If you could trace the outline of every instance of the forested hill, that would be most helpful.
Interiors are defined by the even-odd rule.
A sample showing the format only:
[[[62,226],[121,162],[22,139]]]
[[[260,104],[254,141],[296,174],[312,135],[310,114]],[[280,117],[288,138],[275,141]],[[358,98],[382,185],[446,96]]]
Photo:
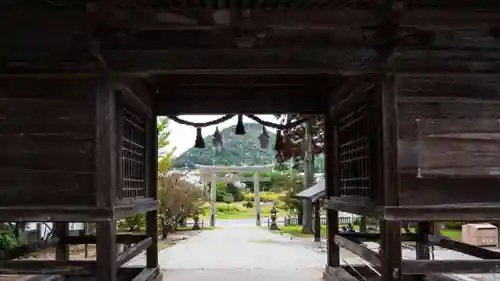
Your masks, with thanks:
[[[246,134],[241,136],[235,134],[235,125],[220,131],[224,142],[224,147],[222,151],[218,152],[213,150],[211,135],[204,138],[206,148],[203,149],[191,148],[173,160],[173,168],[185,168],[183,167],[194,168],[194,164],[211,165],[215,159],[215,164],[234,165],[256,165],[269,164],[273,163],[275,156],[275,152],[273,149],[276,135],[268,130],[270,138],[269,148],[262,149],[258,138],[262,132],[262,126],[255,123],[245,124]],[[192,141],[194,146],[194,139],[186,141]]]

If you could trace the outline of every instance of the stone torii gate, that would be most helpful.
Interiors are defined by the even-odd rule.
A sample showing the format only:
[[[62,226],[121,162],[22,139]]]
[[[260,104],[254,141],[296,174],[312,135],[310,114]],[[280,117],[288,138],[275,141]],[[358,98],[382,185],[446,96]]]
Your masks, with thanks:
[[[272,172],[274,165],[252,166],[216,166],[196,165],[199,170],[201,179],[204,180],[210,180],[211,184],[210,203],[210,225],[215,227],[215,219],[216,209],[215,205],[216,201],[216,184],[218,181],[227,182],[228,178],[224,176],[229,173],[233,174],[238,173],[253,173],[253,178],[237,178],[241,181],[249,181],[253,180],[254,184],[255,203],[256,213],[256,225],[261,226],[260,209],[260,187],[259,183],[262,181],[269,181],[271,178],[261,178],[258,173]],[[217,174],[225,174],[222,176]]]

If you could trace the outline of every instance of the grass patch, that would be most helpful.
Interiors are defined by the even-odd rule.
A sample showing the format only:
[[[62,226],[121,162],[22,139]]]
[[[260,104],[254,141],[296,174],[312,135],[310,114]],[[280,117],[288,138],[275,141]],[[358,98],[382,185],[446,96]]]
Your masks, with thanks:
[[[160,242],[158,244],[158,251],[164,250],[165,249],[169,247],[170,245],[168,243]]]
[[[256,217],[256,210],[255,206],[251,208],[244,207],[245,202],[239,202],[228,204],[220,202],[216,202],[216,208],[217,212],[216,215],[216,219],[248,219]],[[269,217],[272,206],[266,205],[261,207],[261,218]],[[209,206],[204,206],[205,214],[199,217],[202,219],[209,219]],[[278,209],[278,216],[283,216],[287,214],[282,210]]]
[[[461,241],[461,230],[449,229],[443,229],[441,230],[440,231],[441,235],[446,236],[451,239],[457,241]]]

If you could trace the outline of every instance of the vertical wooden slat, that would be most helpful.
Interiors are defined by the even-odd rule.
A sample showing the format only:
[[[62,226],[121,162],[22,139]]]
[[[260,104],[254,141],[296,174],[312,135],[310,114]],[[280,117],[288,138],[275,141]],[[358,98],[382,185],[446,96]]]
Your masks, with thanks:
[[[320,202],[318,198],[318,201],[314,203],[314,241],[316,242],[320,242],[321,240],[321,227],[320,208]]]
[[[117,150],[116,165],[116,173],[117,173],[116,177],[117,181],[115,194],[117,199],[121,199],[123,194],[123,185],[124,187],[122,168],[122,152],[123,140],[124,118],[123,113],[124,109],[123,94],[121,91],[115,93],[115,122],[114,126],[115,126]]]
[[[147,177],[147,189],[150,197],[157,199],[157,188],[158,162],[157,164],[158,156],[158,147],[157,140],[158,136],[157,129],[157,116],[153,115],[150,119],[147,125],[147,153],[146,157]],[[158,240],[157,217],[157,210],[147,212],[146,217],[146,227],[147,235],[152,238],[152,244],[147,250],[147,268],[156,268],[158,265]]]
[[[95,173],[96,203],[98,207],[112,210],[113,206],[116,201],[116,195],[118,179],[117,164],[119,160],[119,152],[120,145],[118,145],[116,135],[116,98],[111,77],[109,73],[105,73],[98,82],[97,89],[95,94],[96,110],[95,114],[96,138]],[[97,281],[115,281],[117,277],[116,254],[116,223],[111,216],[107,222],[98,222],[96,231],[97,239],[96,247],[97,255]]]
[[[56,260],[69,260],[69,245],[64,244],[63,242],[65,238],[69,235],[69,227],[68,222],[58,222],[54,223],[54,230],[56,235],[59,239],[59,241],[56,247]]]
[[[398,163],[398,141],[397,143],[398,131],[397,96],[394,85],[394,79],[392,76],[382,75],[381,80],[380,107],[382,115],[382,144],[381,142],[382,164],[383,170],[381,184],[383,188],[383,197],[384,205],[395,206],[399,205],[399,186]],[[381,233],[382,267],[382,280],[386,281],[401,280],[401,225],[399,221],[388,221],[382,220],[380,229]]]
[[[340,195],[340,186],[338,181],[339,177],[338,156],[338,134],[335,122],[329,108],[325,118],[324,126],[325,142],[325,158],[326,198]],[[328,253],[327,258],[327,266],[336,267],[340,265],[339,246],[334,243],[334,238],[338,233],[338,211],[334,210],[327,210],[327,226],[328,232],[327,249]]]

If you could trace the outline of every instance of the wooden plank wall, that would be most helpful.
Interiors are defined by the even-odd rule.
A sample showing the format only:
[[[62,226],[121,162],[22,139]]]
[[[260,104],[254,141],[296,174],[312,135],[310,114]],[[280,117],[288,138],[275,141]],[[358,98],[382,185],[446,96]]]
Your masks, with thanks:
[[[498,83],[484,78],[453,78],[435,79],[401,78],[397,84],[399,94],[398,101],[399,134],[398,143],[398,159],[401,185],[400,200],[402,205],[414,205],[460,203],[475,203],[499,201],[500,195],[498,174],[500,174],[500,97],[497,92]]]
[[[15,205],[93,205],[95,201],[93,189],[94,125],[93,119],[95,108],[92,95],[92,80],[10,79],[5,78],[0,81],[0,155],[0,205],[6,206]]]

